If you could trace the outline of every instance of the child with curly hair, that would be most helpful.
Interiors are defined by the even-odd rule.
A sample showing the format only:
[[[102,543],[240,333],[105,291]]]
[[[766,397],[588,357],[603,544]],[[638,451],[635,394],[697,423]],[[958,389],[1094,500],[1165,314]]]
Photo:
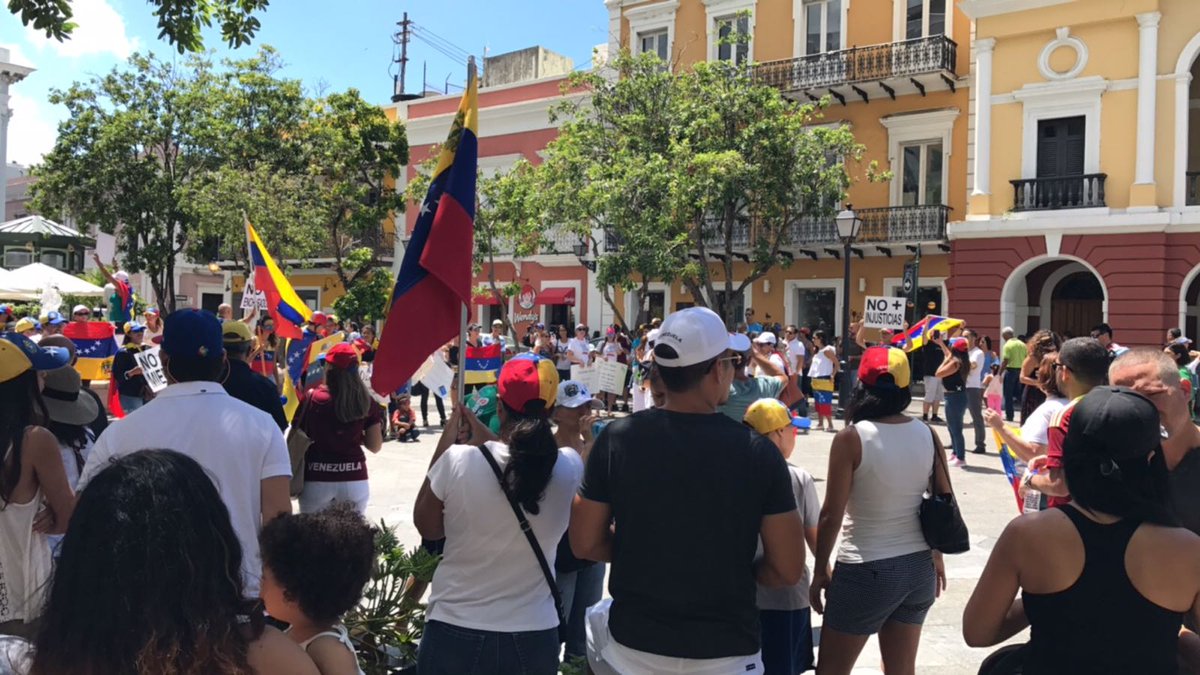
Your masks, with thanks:
[[[340,617],[358,604],[374,564],[376,553],[374,541],[377,529],[368,524],[350,502],[337,502],[317,513],[281,515],[264,526],[260,534],[260,543],[263,566],[262,598],[271,617],[291,624],[286,634],[306,651],[322,675],[362,675],[355,651]]]

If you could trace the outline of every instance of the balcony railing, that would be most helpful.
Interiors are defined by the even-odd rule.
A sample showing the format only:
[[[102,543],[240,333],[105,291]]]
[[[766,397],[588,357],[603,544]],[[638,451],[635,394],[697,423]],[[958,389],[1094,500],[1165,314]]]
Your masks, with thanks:
[[[1071,209],[1101,207],[1105,206],[1105,186],[1106,174],[1099,173],[1062,177],[1010,180],[1015,192],[1014,211],[1030,211]]]
[[[723,252],[726,245],[726,232],[720,220],[714,218],[707,221],[704,231],[704,247],[710,252]],[[731,237],[731,243],[734,250],[740,251],[749,248],[751,244],[751,227],[748,221],[738,220],[733,223]]]
[[[1191,206],[1200,205],[1200,172],[1186,172],[1186,205]]]
[[[846,49],[763,63],[755,66],[755,75],[758,80],[787,92],[818,90],[836,86],[869,82],[884,82],[892,79],[939,73],[953,77],[956,69],[957,44],[943,34],[904,41]]]
[[[862,221],[855,244],[888,244],[945,241],[950,208],[943,205],[919,205],[861,209],[856,212]],[[841,243],[833,217],[810,217],[792,226],[788,241],[793,248],[805,248],[826,246]]]

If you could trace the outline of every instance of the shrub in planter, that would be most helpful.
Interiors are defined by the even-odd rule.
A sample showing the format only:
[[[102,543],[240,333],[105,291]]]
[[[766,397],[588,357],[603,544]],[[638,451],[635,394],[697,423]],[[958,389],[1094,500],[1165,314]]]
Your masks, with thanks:
[[[408,552],[399,542],[394,529],[381,520],[376,541],[377,559],[359,606],[343,618],[357,652],[362,670],[368,675],[390,675],[415,671],[416,648],[424,627],[426,607],[421,600],[440,559],[419,546]]]

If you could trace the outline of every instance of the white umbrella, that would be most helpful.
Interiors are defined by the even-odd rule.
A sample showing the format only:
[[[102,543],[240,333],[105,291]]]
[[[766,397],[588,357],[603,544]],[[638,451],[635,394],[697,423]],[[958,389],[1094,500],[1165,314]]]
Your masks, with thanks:
[[[39,296],[33,293],[25,292],[12,288],[7,282],[12,273],[8,270],[0,268],[0,299],[7,300],[30,300],[35,299]]]
[[[0,288],[6,288],[13,292],[30,294],[32,299],[40,298],[46,288],[55,288],[61,295],[93,296],[100,297],[105,295],[104,289],[79,278],[41,263],[33,263],[12,271],[0,281]]]

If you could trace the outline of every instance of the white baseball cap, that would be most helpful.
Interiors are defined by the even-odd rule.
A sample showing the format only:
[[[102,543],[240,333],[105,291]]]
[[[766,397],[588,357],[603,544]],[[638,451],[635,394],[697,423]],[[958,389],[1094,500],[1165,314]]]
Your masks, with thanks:
[[[653,329],[648,332],[646,338],[648,345],[656,342],[661,332],[660,329]]]
[[[751,348],[750,342],[746,335],[729,333],[720,317],[710,309],[699,307],[692,307],[669,314],[659,329],[654,352],[656,361],[659,365],[670,368],[685,367],[713,359],[727,350],[743,352]],[[667,356],[663,354],[673,352],[675,356]]]
[[[556,405],[568,408],[577,408],[589,404],[594,407],[598,407],[603,404],[595,399],[583,383],[573,380],[565,380],[558,385]]]
[[[774,332],[766,331],[757,336],[753,341],[753,342],[761,344],[769,344],[774,345],[778,342]]]

